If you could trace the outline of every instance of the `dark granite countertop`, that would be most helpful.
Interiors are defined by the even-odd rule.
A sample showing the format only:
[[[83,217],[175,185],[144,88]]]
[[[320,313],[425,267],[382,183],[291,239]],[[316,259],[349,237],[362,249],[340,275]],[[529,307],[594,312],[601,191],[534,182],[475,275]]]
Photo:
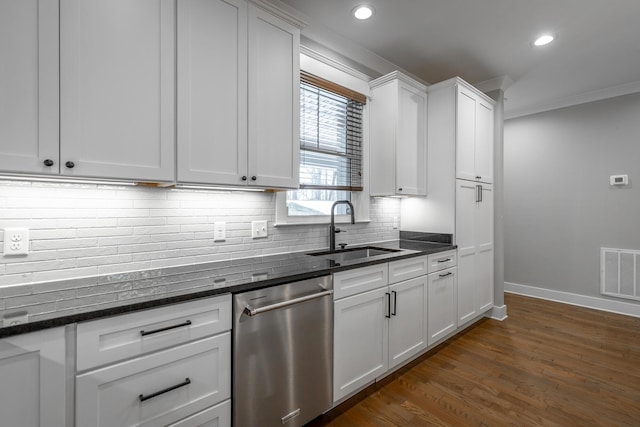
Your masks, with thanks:
[[[5,309],[0,311],[0,316],[6,320],[21,313],[29,313],[29,322],[0,328],[0,338],[114,315],[228,293],[237,293],[331,274],[335,272],[455,249],[456,245],[412,240],[400,240],[373,244],[373,246],[398,250],[366,259],[336,262],[320,257],[311,256],[304,252],[258,257],[109,275],[4,288],[0,288],[0,298],[4,299]],[[49,311],[38,313],[32,313],[33,300],[47,307]]]

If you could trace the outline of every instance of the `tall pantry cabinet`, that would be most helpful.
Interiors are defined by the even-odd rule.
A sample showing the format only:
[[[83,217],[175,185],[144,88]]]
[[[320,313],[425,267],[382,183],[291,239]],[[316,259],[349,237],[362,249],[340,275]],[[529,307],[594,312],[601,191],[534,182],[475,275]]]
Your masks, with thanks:
[[[429,212],[439,212],[439,215],[427,215],[422,226],[425,231],[453,233],[455,242],[458,246],[457,283],[458,326],[462,326],[490,309],[493,304],[493,185],[494,102],[481,92],[458,77],[429,87],[428,118],[428,199],[423,203]]]

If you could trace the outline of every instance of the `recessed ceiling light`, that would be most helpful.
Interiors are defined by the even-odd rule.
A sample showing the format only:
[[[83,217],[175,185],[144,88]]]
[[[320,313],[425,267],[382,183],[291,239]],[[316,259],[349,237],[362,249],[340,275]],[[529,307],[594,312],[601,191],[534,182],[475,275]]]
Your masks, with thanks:
[[[549,34],[545,34],[536,39],[533,44],[536,46],[542,46],[546,45],[550,43],[554,40],[554,36]]]
[[[355,8],[352,13],[355,18],[359,20],[365,20],[370,18],[373,16],[374,12],[373,8],[369,6],[365,5],[360,5]]]

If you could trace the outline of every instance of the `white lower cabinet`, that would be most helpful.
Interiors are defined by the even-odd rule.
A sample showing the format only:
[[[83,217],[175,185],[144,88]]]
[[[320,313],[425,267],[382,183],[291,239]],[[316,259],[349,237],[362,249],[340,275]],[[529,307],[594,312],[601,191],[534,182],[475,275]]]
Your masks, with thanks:
[[[207,408],[230,397],[230,359],[231,347],[230,332],[226,333],[85,373],[77,377],[77,424],[81,426],[166,426]]]
[[[388,322],[385,316],[387,312],[387,291],[386,287],[334,301],[334,402],[339,400],[364,386],[379,376],[386,372],[388,363]]]
[[[389,343],[389,368],[392,368],[409,359],[425,348],[427,344],[427,276],[422,276],[389,286],[388,290],[390,294]]]
[[[457,290],[457,272],[455,267],[436,272],[429,275],[428,284],[428,345],[430,346],[438,342],[456,330],[457,326],[457,306],[456,302]]]
[[[66,415],[66,403],[67,389],[65,381],[65,337],[64,326],[31,333],[0,339],[0,425],[15,427],[64,427],[71,424]]]
[[[76,425],[101,427],[114,426],[230,426],[231,366],[231,303],[229,294],[210,298],[87,322],[77,326],[78,372],[76,379]]]
[[[383,376],[391,369],[421,352],[427,346],[427,276],[423,275],[389,285],[385,282],[379,284],[377,289],[338,299],[334,303],[334,402],[347,396],[378,378]],[[417,271],[414,267],[416,263],[426,265],[426,257],[398,261],[373,267],[383,269],[388,267],[390,271]],[[345,276],[355,283],[359,282],[358,273],[362,274],[363,279],[372,276],[372,266],[361,269],[345,271],[334,275],[334,282],[342,283]]]

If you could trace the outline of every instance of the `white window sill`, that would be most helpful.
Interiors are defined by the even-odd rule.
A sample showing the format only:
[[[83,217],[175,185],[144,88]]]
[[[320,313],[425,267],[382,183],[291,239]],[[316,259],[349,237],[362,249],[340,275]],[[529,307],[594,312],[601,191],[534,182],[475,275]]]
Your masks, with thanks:
[[[330,219],[325,220],[315,220],[307,222],[275,223],[274,226],[277,227],[298,226],[317,225],[323,225],[327,226],[330,225]],[[350,220],[336,220],[334,224],[351,224]],[[363,224],[370,223],[372,220],[356,220],[355,224]]]

